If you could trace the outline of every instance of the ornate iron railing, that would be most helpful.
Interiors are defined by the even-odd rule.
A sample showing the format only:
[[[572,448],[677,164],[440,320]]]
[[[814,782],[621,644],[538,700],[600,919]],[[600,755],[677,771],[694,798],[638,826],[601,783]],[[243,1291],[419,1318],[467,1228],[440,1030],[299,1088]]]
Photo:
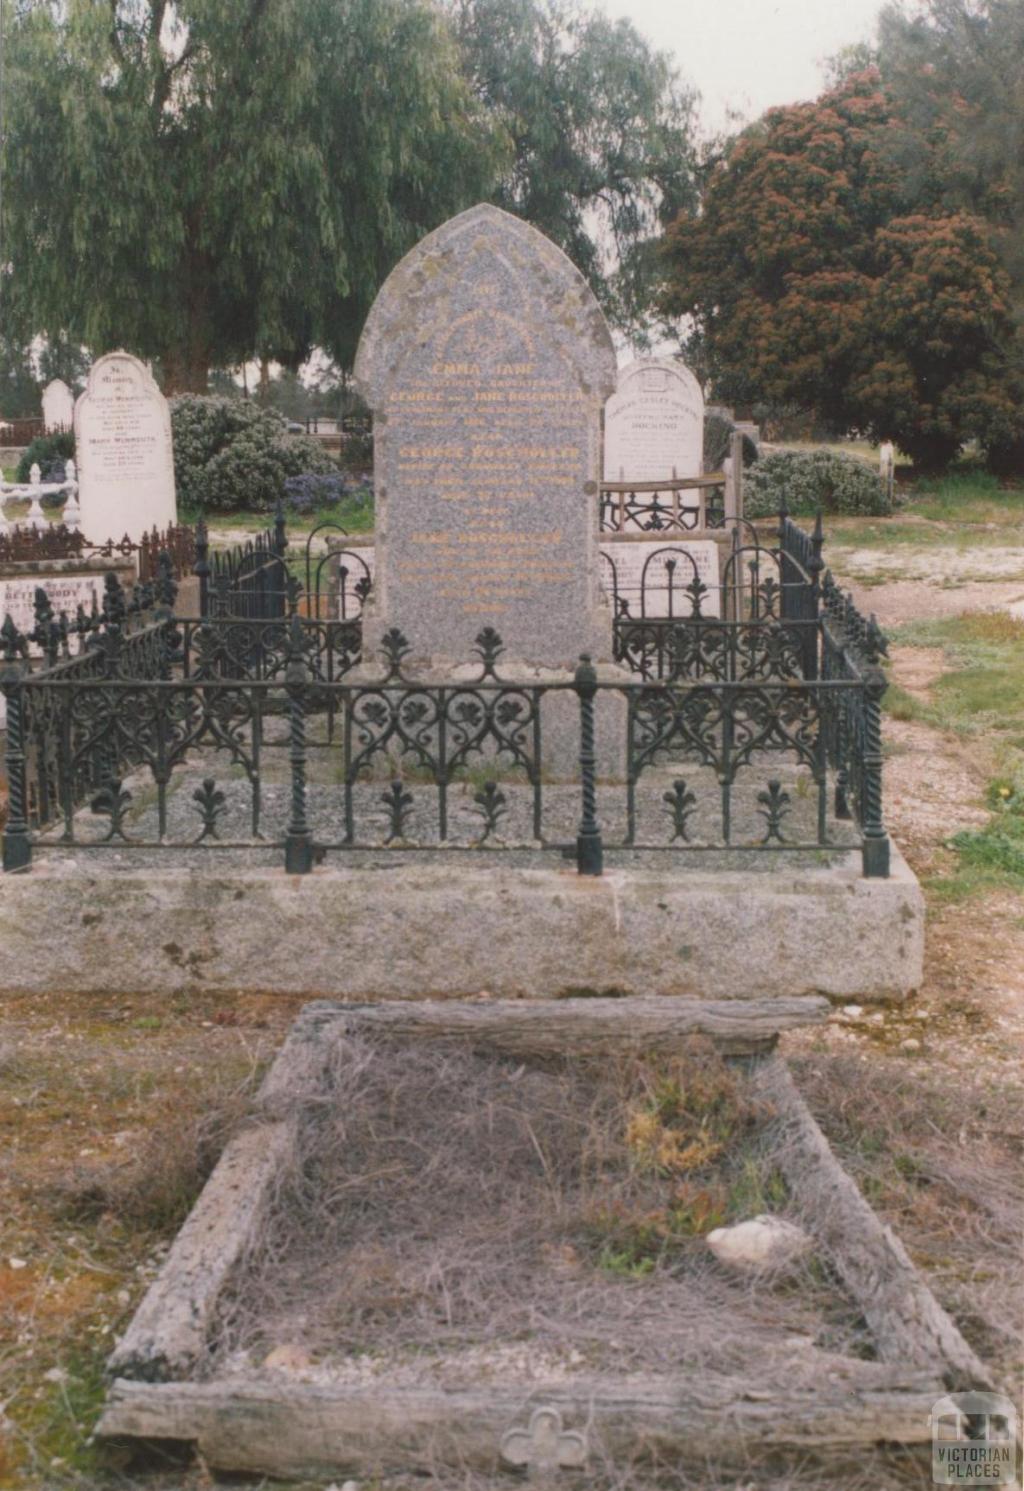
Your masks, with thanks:
[[[713,473],[706,476],[646,483],[603,481],[600,489],[599,528],[604,533],[644,532],[684,534],[725,527],[725,479],[722,473]]]
[[[502,639],[488,628],[475,639],[476,673],[443,682],[409,675],[410,644],[397,631],[385,636],[381,669],[359,668],[358,636],[351,626],[292,615],[285,621],[216,616],[176,623],[168,560],[156,591],[126,598],[110,575],[102,611],[69,622],[51,617],[43,595],[32,637],[22,637],[7,619],[2,632],[10,812],[4,843],[4,869],[25,869],[37,847],[141,851],[222,848],[282,851],[287,870],[303,874],[324,853],[551,850],[575,856],[581,874],[598,874],[608,854],[861,850],[865,875],[888,873],[888,844],[881,813],[881,634],[825,576],[821,616],[787,620],[782,597],[773,592],[773,610],[731,620],[697,615],[661,628],[670,663],[659,677],[606,676],[583,657],[574,675],[549,683],[501,669]]]
[[[187,525],[172,525],[161,531],[154,527],[137,542],[125,535],[119,540],[109,539],[104,543],[90,542],[80,529],[70,529],[63,524],[48,524],[42,528],[14,526],[0,536],[0,563],[45,561],[87,558],[136,558],[140,583],[152,582],[157,579],[157,560],[161,553],[167,553],[174,577],[179,580],[192,573],[197,559],[195,530]]]
[[[199,579],[199,610],[202,618],[223,617],[250,620],[279,620],[288,614],[290,598],[302,587],[290,574],[287,562],[288,546],[284,510],[278,502],[273,526],[252,539],[228,549],[211,549],[206,521],[200,518],[195,531],[195,559],[194,572]]]

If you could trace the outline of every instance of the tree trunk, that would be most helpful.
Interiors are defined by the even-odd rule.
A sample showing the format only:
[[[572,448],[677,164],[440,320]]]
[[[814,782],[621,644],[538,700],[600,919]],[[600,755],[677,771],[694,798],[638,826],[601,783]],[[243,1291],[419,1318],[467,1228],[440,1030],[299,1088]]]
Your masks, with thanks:
[[[209,354],[205,346],[185,341],[165,350],[160,359],[164,377],[164,394],[169,397],[183,393],[207,394],[208,390]]]

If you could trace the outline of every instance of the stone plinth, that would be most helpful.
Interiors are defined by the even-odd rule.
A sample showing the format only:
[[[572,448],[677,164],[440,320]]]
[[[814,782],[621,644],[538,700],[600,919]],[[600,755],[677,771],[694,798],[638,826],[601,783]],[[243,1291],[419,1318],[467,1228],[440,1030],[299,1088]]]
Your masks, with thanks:
[[[324,866],[305,876],[289,876],[282,870],[230,870],[211,852],[209,870],[140,868],[105,874],[102,851],[39,863],[27,874],[0,876],[0,933],[7,993],[181,993],[187,989],[323,995],[374,1000],[467,996],[486,990],[497,997],[553,999],[575,994],[648,995],[743,1001],[820,994],[844,1000],[900,1000],[920,984],[925,911],[920,886],[894,846],[890,879],[864,879],[856,851],[827,866],[718,871],[678,865],[667,855],[665,870],[608,870],[601,878],[580,877],[574,867],[516,868],[447,856],[381,868]],[[39,927],[60,925],[61,936],[39,939]]]

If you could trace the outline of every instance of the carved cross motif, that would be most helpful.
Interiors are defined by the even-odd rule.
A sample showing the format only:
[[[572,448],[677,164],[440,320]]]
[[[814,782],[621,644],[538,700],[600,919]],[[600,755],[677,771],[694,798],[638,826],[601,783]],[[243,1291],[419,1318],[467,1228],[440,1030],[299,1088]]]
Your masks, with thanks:
[[[500,1454],[507,1464],[519,1467],[526,1467],[530,1480],[545,1480],[560,1469],[580,1468],[585,1465],[587,1452],[585,1435],[579,1432],[563,1429],[560,1411],[552,1407],[540,1407],[533,1411],[527,1428],[512,1428],[505,1433],[500,1443]]]

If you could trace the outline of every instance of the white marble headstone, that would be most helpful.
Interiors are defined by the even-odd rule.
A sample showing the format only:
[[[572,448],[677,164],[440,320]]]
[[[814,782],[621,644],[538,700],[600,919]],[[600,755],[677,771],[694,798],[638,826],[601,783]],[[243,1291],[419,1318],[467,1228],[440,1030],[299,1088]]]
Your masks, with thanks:
[[[71,430],[73,424],[74,406],[74,397],[71,390],[63,380],[55,379],[47,385],[42,394],[42,406],[44,427],[47,433]]]
[[[701,600],[701,614],[705,617],[721,617],[721,600],[718,544],[712,540],[621,542],[613,540],[602,544],[602,552],[615,569],[614,591],[619,600],[627,602],[632,619],[674,617],[680,618],[692,615],[693,601],[686,588],[697,578],[707,589]],[[606,576],[606,588],[612,589],[610,576]]]
[[[619,370],[616,390],[605,407],[604,478],[608,481],[649,482],[702,475],[704,399],[698,380],[686,366],[674,358],[642,358]]]
[[[162,530],[177,520],[169,405],[143,362],[121,350],[106,355],[93,364],[85,390],[75,405],[74,418],[82,531],[90,543],[99,544],[126,536],[136,542],[154,527]]]

